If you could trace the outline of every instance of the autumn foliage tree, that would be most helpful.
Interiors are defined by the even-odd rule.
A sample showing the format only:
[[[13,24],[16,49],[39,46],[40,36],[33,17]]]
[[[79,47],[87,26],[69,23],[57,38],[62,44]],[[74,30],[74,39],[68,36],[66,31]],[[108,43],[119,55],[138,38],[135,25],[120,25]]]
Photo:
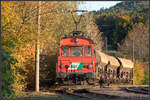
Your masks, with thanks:
[[[36,29],[35,22],[35,18],[28,18],[29,15],[31,10],[29,6],[34,7],[30,5],[32,4],[31,3],[21,2],[2,2],[2,39],[2,43],[7,43],[6,45],[2,45],[2,47],[6,49],[10,52],[11,52],[11,56],[13,56],[18,62],[14,64],[11,65],[12,70],[13,68],[14,74],[14,82],[12,85],[16,95],[20,94],[20,91],[25,90],[26,86],[27,86],[29,81],[27,81],[29,77],[31,75],[33,75],[34,65],[34,58],[35,56],[33,51],[35,50],[31,48],[34,47],[34,37],[32,34],[37,31],[35,31]],[[30,63],[30,68],[28,64],[29,69],[26,67],[29,61],[33,61],[31,62]],[[11,46],[7,44],[11,44],[13,46]],[[30,75],[28,76],[27,74],[29,74]],[[27,46],[30,45],[30,47]],[[29,72],[30,72],[30,74],[28,73]],[[32,21],[30,20],[32,19]],[[29,47],[29,51],[28,49]],[[32,58],[33,60],[31,60]]]
[[[101,52],[104,42],[103,44],[102,32],[100,32],[100,31],[97,24],[96,23],[94,18],[94,14],[89,12],[88,14],[85,14],[81,25],[81,30],[84,30],[82,31],[86,33],[83,35],[86,35],[84,36],[93,40],[95,44],[95,49],[100,50]]]
[[[14,76],[14,72],[12,68],[10,67],[18,61],[12,57],[10,52],[8,50],[4,49],[2,49],[1,51],[2,53],[2,57],[1,55],[2,59],[1,58],[2,62],[2,65],[1,63],[2,67],[1,69],[2,69],[1,73],[2,71],[1,75],[2,75],[1,92],[1,94],[3,98],[10,98],[14,96],[14,92],[16,92],[12,89],[14,88],[13,85],[15,81]]]
[[[94,13],[95,19],[99,29],[103,32],[103,35],[107,37],[108,41],[109,48],[108,49],[111,55],[117,56],[125,58],[132,60],[137,60],[135,66],[135,75],[136,79],[135,79],[137,84],[148,84],[148,82],[147,82],[149,74],[148,73],[148,64],[146,66],[145,63],[148,63],[149,60],[148,58],[149,52],[149,17],[148,13],[149,5],[149,1],[123,1],[109,8],[103,9],[103,8],[97,11],[93,11]],[[143,75],[139,75],[139,72],[142,72]],[[112,51],[113,49],[113,53]],[[138,79],[139,77],[139,81]]]
[[[148,21],[145,25],[142,23],[137,23],[132,26],[132,28],[133,30],[129,32],[129,33],[123,42],[123,44],[119,46],[119,50],[122,54],[127,55],[124,57],[131,59],[133,59],[133,54],[134,56],[134,60],[136,60],[134,68],[135,70],[134,74],[135,78],[135,84],[148,84],[148,79],[149,73],[148,68],[148,64],[145,63],[148,63],[149,47],[149,39],[148,24],[149,26]]]
[[[147,74],[145,74],[145,69],[147,69],[148,67],[146,63],[142,63],[143,62],[135,61],[135,63],[134,63],[134,83],[136,85],[148,84],[148,78],[144,78],[149,76],[148,73]],[[148,71],[147,72],[148,72]]]
[[[10,66],[14,73],[13,72],[14,77],[13,78],[14,82],[13,82],[9,84],[13,87],[10,89],[15,90],[13,94],[18,95],[20,95],[20,92],[25,90],[26,89],[33,89],[34,87],[34,83],[35,61],[35,41],[37,37],[37,20],[38,12],[37,14],[38,8],[38,2],[30,2],[22,1],[24,2],[19,2],[13,1],[15,2],[8,2],[4,1],[3,0],[1,9],[2,13],[2,21],[2,47],[8,51],[9,52],[11,52],[10,56],[11,56],[19,62],[15,63],[14,63]],[[51,63],[49,63],[45,64],[49,67],[44,67],[42,64],[40,68],[41,70],[45,68],[46,68],[46,71],[49,70],[54,73],[55,71],[56,57],[58,49],[58,45],[59,41],[63,35],[70,31],[73,28],[69,28],[72,24],[70,16],[66,11],[68,9],[76,9],[76,1],[75,3],[67,2],[59,2],[55,1],[57,2],[42,2],[41,7],[42,11],[41,18],[41,29],[40,38],[41,54],[44,54],[44,51],[46,51],[46,55],[50,55],[49,56],[53,55],[52,60],[54,59],[54,61],[49,61],[50,59],[47,61]],[[50,74],[48,74],[48,75],[44,72],[40,74],[44,76],[50,78],[54,76]],[[6,95],[9,94],[9,91],[3,93]]]
[[[124,1],[117,4],[116,5],[109,8],[103,9],[103,8],[97,11],[94,11],[93,10],[96,21],[96,25],[97,23],[98,27],[108,39],[108,44],[110,47],[109,49],[117,50],[118,49],[118,45],[122,43],[120,42],[125,39],[125,38],[132,29],[132,26],[133,24],[141,22],[141,23],[146,24],[146,23],[149,18],[148,12],[149,6],[149,1]]]
[[[148,34],[149,36],[148,27],[148,21],[146,25],[145,25],[142,23],[137,23],[132,26],[133,30],[129,32],[128,36],[126,37],[124,41],[121,42],[124,44],[120,45],[120,46],[119,50],[123,52],[121,53],[123,53],[131,57],[132,57],[132,56],[134,52],[134,58],[138,60],[144,61],[148,61],[149,49],[148,50],[149,46],[149,38]]]

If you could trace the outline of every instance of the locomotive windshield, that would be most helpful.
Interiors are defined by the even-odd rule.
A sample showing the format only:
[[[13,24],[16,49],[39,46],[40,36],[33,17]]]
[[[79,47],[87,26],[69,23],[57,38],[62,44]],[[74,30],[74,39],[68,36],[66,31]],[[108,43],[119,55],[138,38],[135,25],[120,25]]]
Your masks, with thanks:
[[[63,56],[67,56],[78,57],[83,56],[83,47],[81,46],[63,46],[61,47],[62,51],[61,49],[61,55]],[[84,49],[85,55],[86,56],[92,56],[92,47],[90,46],[85,46],[85,51]],[[69,54],[69,47],[71,51],[71,54]]]
[[[75,46],[71,47],[71,56],[76,57],[82,56],[83,54],[83,47],[81,46]]]
[[[68,46],[62,46],[62,54],[60,55],[64,56],[68,56]]]

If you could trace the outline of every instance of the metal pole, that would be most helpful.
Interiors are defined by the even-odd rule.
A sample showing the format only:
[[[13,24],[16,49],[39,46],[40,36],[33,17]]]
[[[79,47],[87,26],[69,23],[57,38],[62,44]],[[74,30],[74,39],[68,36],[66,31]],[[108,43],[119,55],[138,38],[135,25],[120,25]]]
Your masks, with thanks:
[[[76,23],[76,30],[75,31],[79,30],[78,29],[78,23],[76,21],[75,25]]]
[[[106,54],[107,52],[107,37],[105,37],[106,43]]]
[[[40,7],[41,5],[41,1],[39,1],[38,6],[39,6],[38,13],[38,20],[37,18],[38,26],[38,31],[36,43],[36,83],[35,81],[36,88],[36,92],[39,92],[39,73],[40,59],[40,46],[39,42],[40,30],[40,19],[41,15],[40,17],[41,11]]]
[[[133,41],[133,46],[132,44],[133,48],[133,55],[132,60],[134,63],[135,58],[134,60],[134,39]],[[132,75],[133,73],[133,86],[134,84],[134,68],[132,69],[133,71]]]
[[[1,62],[2,58],[2,51],[1,47],[2,49],[1,41],[1,33],[0,35],[0,99],[2,99],[2,60]],[[1,28],[1,22],[0,24],[0,28]],[[0,5],[1,7],[1,3],[0,1]],[[2,32],[0,29],[0,33]],[[1,13],[1,8],[0,11]]]
[[[132,50],[133,56],[132,60],[134,61],[135,60],[134,55],[134,39],[132,44],[133,48],[133,52]]]
[[[73,17],[73,12],[86,12],[88,11],[80,10],[74,10],[76,11],[71,11],[71,14],[76,27],[75,31],[78,31],[78,26],[81,20],[82,16],[81,14],[80,17],[78,21],[77,22],[74,16]]]

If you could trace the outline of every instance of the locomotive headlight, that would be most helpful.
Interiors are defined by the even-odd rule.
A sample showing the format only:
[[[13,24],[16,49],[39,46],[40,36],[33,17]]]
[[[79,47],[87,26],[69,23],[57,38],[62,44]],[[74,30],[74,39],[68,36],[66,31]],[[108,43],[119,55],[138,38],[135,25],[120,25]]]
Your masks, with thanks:
[[[90,63],[88,66],[89,69],[93,67],[92,66]]]
[[[65,68],[65,65],[63,64],[62,63],[61,68]]]
[[[75,42],[78,42],[79,41],[78,38],[75,38]]]

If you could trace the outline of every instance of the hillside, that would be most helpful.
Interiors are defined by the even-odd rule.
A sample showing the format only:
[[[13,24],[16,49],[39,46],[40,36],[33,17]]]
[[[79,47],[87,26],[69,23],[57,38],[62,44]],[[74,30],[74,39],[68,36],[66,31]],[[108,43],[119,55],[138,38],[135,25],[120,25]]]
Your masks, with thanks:
[[[149,52],[149,13],[148,15],[149,9],[148,1],[124,1],[126,2],[121,2],[112,7],[111,7],[108,9],[101,9],[98,11],[93,11],[95,19],[96,24],[97,24],[100,31],[101,32],[103,32],[103,36],[104,42],[103,52],[107,53],[109,55],[125,58],[133,60],[135,64],[134,68],[135,70],[134,79],[137,85],[138,84],[148,84],[148,80],[149,76],[147,68],[148,69],[149,56],[148,58]],[[141,73],[142,69],[144,71]],[[141,75],[145,75],[143,76],[139,76]]]
[[[117,50],[118,49],[118,45],[122,43],[122,42],[128,34],[131,30],[132,32],[132,25],[136,23],[140,23],[140,22],[145,24],[147,22],[148,18],[148,10],[149,12],[148,3],[149,5],[148,1],[124,1],[126,2],[121,2],[112,7],[111,7],[108,9],[101,9],[98,11],[93,11],[93,12],[95,15],[95,19],[100,31],[103,32],[103,36],[106,37],[107,37],[108,41],[109,48],[107,49],[113,49]]]

